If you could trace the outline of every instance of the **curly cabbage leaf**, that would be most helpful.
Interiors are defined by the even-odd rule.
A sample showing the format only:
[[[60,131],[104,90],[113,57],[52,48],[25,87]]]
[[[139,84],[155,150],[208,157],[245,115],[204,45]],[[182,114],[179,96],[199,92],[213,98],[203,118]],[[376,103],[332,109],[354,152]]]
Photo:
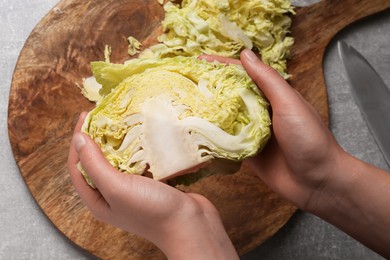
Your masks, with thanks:
[[[290,54],[290,49],[294,42],[292,37],[287,36],[291,23],[290,15],[295,13],[289,0],[268,0],[264,1],[256,0],[183,0],[180,5],[169,2],[164,5],[165,17],[162,23],[164,32],[159,38],[160,44],[153,46],[142,53],[140,57],[152,57],[197,56],[201,54],[210,54],[234,58],[238,58],[240,53],[244,48],[255,49],[259,52],[264,62],[279,71],[284,77],[288,76],[286,72],[286,60]]]
[[[134,59],[122,64],[113,64],[106,62],[92,62],[94,75],[98,83],[102,85],[102,90],[107,90],[107,94],[88,115],[82,128],[100,147],[108,161],[116,168],[124,172],[141,175],[147,172],[152,173],[154,179],[163,180],[185,173],[193,172],[205,166],[215,158],[221,158],[236,161],[255,155],[263,148],[270,136],[270,119],[268,111],[268,102],[241,66],[205,62],[192,57],[176,57],[156,59]]]

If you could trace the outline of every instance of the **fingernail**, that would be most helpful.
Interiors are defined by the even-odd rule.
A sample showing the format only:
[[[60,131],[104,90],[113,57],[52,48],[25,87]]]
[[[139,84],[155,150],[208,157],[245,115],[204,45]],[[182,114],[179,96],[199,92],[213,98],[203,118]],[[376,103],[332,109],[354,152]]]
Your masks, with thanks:
[[[258,59],[258,58],[255,53],[251,50],[249,49],[245,49],[243,53],[248,61],[253,62],[257,61]]]
[[[75,147],[77,152],[81,152],[80,151],[82,148],[86,143],[86,141],[84,137],[81,133],[78,133],[74,135],[73,139],[73,143]]]

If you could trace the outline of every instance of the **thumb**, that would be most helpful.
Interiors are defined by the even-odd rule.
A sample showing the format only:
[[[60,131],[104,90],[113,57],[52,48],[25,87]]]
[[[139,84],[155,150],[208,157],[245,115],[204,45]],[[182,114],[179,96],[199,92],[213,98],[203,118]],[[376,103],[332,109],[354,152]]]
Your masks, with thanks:
[[[287,102],[291,101],[291,98],[297,98],[295,91],[293,89],[278,72],[271,67],[265,64],[257,57],[255,53],[248,49],[242,51],[240,58],[243,66],[248,74],[265,95],[273,106],[280,102],[286,101]]]
[[[120,172],[115,169],[107,160],[104,156],[100,148],[88,135],[79,132],[74,134],[72,142],[79,156],[80,163],[83,169],[96,187],[102,194],[104,196],[107,191],[110,191],[116,187],[118,187]]]

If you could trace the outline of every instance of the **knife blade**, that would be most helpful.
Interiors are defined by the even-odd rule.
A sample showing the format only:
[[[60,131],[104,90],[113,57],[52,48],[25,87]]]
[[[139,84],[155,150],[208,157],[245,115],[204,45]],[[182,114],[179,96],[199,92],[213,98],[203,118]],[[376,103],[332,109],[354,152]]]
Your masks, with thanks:
[[[355,101],[361,112],[378,146],[382,152],[389,166],[390,164],[390,90],[379,75],[366,59],[355,49],[342,41],[338,41],[338,47],[339,53],[347,75]]]

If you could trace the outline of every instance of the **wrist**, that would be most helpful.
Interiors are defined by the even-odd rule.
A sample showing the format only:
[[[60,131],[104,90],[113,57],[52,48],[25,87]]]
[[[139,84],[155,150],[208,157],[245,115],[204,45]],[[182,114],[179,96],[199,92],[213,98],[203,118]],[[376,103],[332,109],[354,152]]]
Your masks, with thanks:
[[[341,212],[346,210],[349,206],[349,202],[347,202],[349,195],[354,188],[357,176],[358,169],[364,168],[364,163],[346,152],[344,150],[336,156],[333,164],[330,168],[326,178],[323,181],[313,193],[313,199],[308,206],[307,211],[320,217],[331,223],[333,218],[336,217],[339,211]]]
[[[355,177],[354,171],[350,170],[358,166],[361,162],[346,152],[339,146],[336,152],[332,153],[332,159],[328,161],[326,166],[323,166],[320,170],[316,169],[322,172],[321,180],[310,188],[310,197],[303,209],[308,212],[321,217],[328,214],[333,214],[335,208],[340,198],[345,197],[345,193],[350,189]]]
[[[318,191],[316,203],[314,207],[310,208],[310,212],[314,214],[342,230],[371,249],[386,257],[390,257],[390,251],[388,247],[390,236],[388,232],[384,232],[384,230],[390,230],[390,219],[389,221],[390,210],[387,206],[390,195],[390,182],[389,173],[372,165],[366,163],[350,155],[344,155],[340,160],[339,165],[335,167],[335,171],[326,183],[322,189]]]
[[[193,206],[189,202],[177,217],[173,218],[164,226],[163,233],[159,240],[155,243],[166,255],[170,259],[239,259],[236,251],[225,230],[218,213],[215,208],[205,210],[197,205]]]

